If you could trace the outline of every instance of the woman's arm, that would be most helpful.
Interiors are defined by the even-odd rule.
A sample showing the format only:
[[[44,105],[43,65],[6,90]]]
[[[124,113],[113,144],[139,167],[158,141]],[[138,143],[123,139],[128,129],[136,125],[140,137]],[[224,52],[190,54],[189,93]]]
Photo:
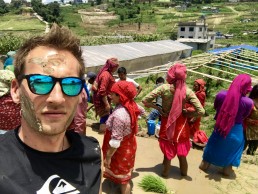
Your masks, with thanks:
[[[148,94],[142,99],[142,103],[145,104],[143,105],[149,108],[153,108],[158,110],[162,116],[163,115],[165,114],[161,107],[160,107],[153,103],[153,102],[158,96],[162,96],[162,85],[156,88]]]
[[[199,100],[196,96],[194,92],[191,89],[187,88],[186,94],[187,102],[189,102],[192,106],[193,104],[193,106],[195,110],[194,112],[190,112],[185,109],[183,109],[183,112],[186,116],[191,117],[197,117],[201,116],[205,114],[205,111]]]

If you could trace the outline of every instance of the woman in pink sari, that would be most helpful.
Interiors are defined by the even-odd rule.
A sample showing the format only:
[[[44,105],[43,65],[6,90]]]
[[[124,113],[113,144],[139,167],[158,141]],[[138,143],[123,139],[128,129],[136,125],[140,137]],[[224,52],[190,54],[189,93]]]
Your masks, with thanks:
[[[211,164],[218,166],[223,168],[223,175],[229,176],[233,171],[232,166],[238,167],[240,164],[242,154],[245,142],[244,137],[243,125],[243,121],[250,113],[253,106],[253,101],[245,95],[251,91],[251,77],[246,74],[239,74],[233,81],[230,86],[228,90],[223,90],[219,92],[216,96],[214,103],[214,108],[216,109],[216,113],[215,118],[216,122],[213,133],[212,133],[204,150],[203,159],[199,167],[201,170],[206,171]]]

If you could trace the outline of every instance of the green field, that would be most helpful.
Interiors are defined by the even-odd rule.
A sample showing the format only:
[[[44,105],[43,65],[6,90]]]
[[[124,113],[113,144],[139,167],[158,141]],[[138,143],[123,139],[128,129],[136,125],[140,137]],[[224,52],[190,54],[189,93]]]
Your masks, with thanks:
[[[15,15],[11,14],[6,14],[8,15],[0,16],[0,32],[14,32],[12,33],[19,32],[27,32],[25,33],[32,32],[44,32],[45,30],[45,25],[42,21],[41,23],[37,18],[35,18],[28,16]]]

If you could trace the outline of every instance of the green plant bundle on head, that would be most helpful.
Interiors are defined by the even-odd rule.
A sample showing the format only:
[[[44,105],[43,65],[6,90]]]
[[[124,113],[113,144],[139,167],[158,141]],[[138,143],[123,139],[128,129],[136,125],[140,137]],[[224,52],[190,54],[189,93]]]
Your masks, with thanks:
[[[146,192],[150,192],[161,193],[165,194],[168,193],[168,190],[165,184],[161,179],[161,178],[150,175],[145,175],[147,176],[144,176],[140,183],[138,185]]]

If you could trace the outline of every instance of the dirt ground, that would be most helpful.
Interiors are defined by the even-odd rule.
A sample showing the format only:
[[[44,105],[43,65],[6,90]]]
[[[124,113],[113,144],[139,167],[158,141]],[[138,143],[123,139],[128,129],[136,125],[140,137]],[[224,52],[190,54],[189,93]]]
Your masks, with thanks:
[[[226,177],[221,174],[221,169],[212,165],[206,173],[198,169],[198,166],[202,158],[202,150],[191,149],[189,155],[187,156],[188,164],[188,177],[181,177],[179,169],[178,159],[176,158],[172,160],[172,167],[168,178],[163,180],[172,193],[181,194],[187,194],[189,193],[198,194],[258,194],[258,167],[257,152],[255,156],[248,156],[244,154],[242,158],[242,162],[239,168],[234,168],[235,174],[229,177]],[[159,147],[157,139],[151,138],[137,137],[138,146],[134,171],[131,183],[132,189],[132,194],[142,194],[146,193],[137,185],[142,179],[144,175],[149,175],[160,176],[162,167],[161,164],[163,157]],[[94,122],[90,120],[87,120],[87,135],[92,136],[98,139],[101,146],[103,141],[103,134],[98,134]],[[119,194],[119,187],[107,180],[103,178],[103,194]]]

